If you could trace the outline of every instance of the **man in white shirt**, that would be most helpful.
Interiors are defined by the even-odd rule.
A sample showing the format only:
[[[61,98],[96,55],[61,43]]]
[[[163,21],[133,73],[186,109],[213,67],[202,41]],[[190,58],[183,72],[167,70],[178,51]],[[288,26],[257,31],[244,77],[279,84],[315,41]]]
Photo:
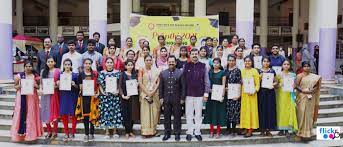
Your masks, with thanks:
[[[61,70],[63,70],[63,64],[64,60],[69,58],[72,62],[72,72],[77,73],[79,73],[79,69],[81,68],[82,64],[82,55],[75,50],[76,48],[76,44],[73,40],[69,40],[71,41],[68,41],[67,45],[68,45],[69,52],[64,54],[62,57],[61,64]]]

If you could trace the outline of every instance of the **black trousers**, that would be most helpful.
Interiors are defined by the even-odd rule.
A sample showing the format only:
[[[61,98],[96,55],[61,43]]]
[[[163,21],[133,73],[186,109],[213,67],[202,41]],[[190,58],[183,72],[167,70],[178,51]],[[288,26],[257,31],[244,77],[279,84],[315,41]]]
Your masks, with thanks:
[[[85,135],[90,135],[88,134],[94,135],[94,126],[89,120],[89,116],[84,116],[84,121],[83,119],[85,130]]]
[[[176,134],[180,134],[181,132],[181,120],[182,110],[181,106],[180,101],[174,102],[165,101],[163,104],[164,108],[164,121],[165,133],[167,134],[171,134],[172,129],[171,128],[171,117],[173,114],[174,118],[173,125],[175,135]]]
[[[121,101],[123,120],[123,124],[125,128],[125,132],[126,134],[131,133],[133,133],[133,130],[132,130],[134,122],[132,116],[132,98],[131,98],[127,100],[122,99],[124,100]],[[135,113],[137,113],[136,111]]]

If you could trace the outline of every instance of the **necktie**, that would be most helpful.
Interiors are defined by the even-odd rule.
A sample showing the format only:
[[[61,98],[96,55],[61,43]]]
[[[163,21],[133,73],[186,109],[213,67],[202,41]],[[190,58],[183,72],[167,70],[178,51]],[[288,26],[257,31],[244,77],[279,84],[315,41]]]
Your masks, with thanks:
[[[47,61],[49,54],[50,51],[46,51],[46,55],[45,60]]]
[[[62,45],[60,45],[59,52],[61,56],[62,54]]]

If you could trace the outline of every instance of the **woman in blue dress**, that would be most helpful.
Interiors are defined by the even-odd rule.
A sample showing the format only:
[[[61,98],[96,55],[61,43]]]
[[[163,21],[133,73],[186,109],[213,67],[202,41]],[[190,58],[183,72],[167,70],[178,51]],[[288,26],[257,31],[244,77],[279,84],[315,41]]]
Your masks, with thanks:
[[[118,70],[114,70],[113,68],[114,60],[111,58],[106,58],[105,62],[106,64],[106,69],[100,72],[97,82],[99,85],[100,94],[98,98],[100,99],[99,110],[100,108],[100,120],[99,118],[100,127],[106,129],[106,134],[105,138],[110,140],[110,136],[109,129],[114,129],[113,134],[114,134],[114,138],[119,138],[119,136],[115,130],[121,126],[122,126],[123,116],[122,118],[121,111],[121,103],[119,95],[119,89],[118,91],[119,81],[120,71]],[[113,76],[116,80],[117,84],[117,89],[113,89],[113,92],[106,92],[106,79],[109,78],[113,78]]]
[[[270,58],[268,57],[263,57],[262,60],[262,65],[263,65],[262,69],[258,69],[258,71],[263,80],[263,74],[267,73],[271,73],[274,77],[273,83],[272,87],[265,87],[263,86],[263,82],[262,80],[261,83],[261,87],[259,92],[258,93],[258,108],[259,114],[258,112],[259,118],[259,128],[261,132],[261,136],[270,136],[271,138],[272,134],[271,135],[270,131],[275,129],[276,127],[276,96],[274,88],[277,85],[276,74],[274,70],[270,68]]]
[[[65,135],[63,140],[66,141],[70,140],[75,137],[76,129],[77,118],[76,120],[75,111],[76,105],[79,92],[78,79],[78,74],[72,72],[72,62],[69,58],[63,61],[63,70],[60,74],[71,76],[71,90],[60,90],[60,115],[62,119],[64,128]],[[68,122],[68,121],[71,117],[72,123],[72,127],[71,134],[69,133]],[[60,75],[58,79],[58,86],[60,83]]]

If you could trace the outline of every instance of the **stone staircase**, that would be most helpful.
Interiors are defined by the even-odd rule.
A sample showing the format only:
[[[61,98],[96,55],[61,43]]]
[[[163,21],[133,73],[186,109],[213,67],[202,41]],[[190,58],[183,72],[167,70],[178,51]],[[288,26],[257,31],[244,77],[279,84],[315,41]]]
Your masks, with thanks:
[[[129,145],[150,146],[197,146],[209,146],[232,145],[257,144],[276,143],[294,142],[294,137],[277,136],[277,131],[272,131],[273,137],[260,137],[256,135],[249,138],[244,138],[241,136],[231,137],[222,135],[220,139],[211,139],[208,137],[209,131],[209,125],[203,124],[201,131],[203,134],[203,142],[197,142],[194,137],[192,142],[187,142],[184,135],[181,136],[181,142],[174,142],[174,136],[169,140],[165,142],[162,142],[162,136],[153,138],[145,139],[138,135],[136,138],[127,140],[122,136],[117,139],[104,139],[105,130],[101,129],[95,129],[95,142],[83,143],[83,123],[77,123],[77,132],[76,137],[73,141],[67,142],[62,141],[63,135],[63,127],[62,123],[59,123],[59,135],[57,139],[52,141],[41,138],[33,144],[42,144],[65,145],[75,145],[80,146],[80,145],[113,146],[125,146]],[[323,85],[321,89],[320,104],[319,116],[316,126],[341,126],[343,129],[343,95],[338,95],[330,93],[332,90],[325,85]],[[14,106],[15,94],[15,90],[12,83],[8,83],[6,84],[0,84],[0,142],[10,142],[10,129],[12,122],[12,117]],[[161,115],[161,121],[157,128],[159,134],[164,134],[163,115]],[[183,115],[182,120],[182,135],[186,132],[185,118]],[[134,124],[134,130],[135,134],[140,134],[140,124]],[[120,132],[124,131],[120,128]],[[258,135],[258,132],[253,133]],[[32,144],[32,141],[27,143]],[[225,130],[224,126],[223,130]]]

